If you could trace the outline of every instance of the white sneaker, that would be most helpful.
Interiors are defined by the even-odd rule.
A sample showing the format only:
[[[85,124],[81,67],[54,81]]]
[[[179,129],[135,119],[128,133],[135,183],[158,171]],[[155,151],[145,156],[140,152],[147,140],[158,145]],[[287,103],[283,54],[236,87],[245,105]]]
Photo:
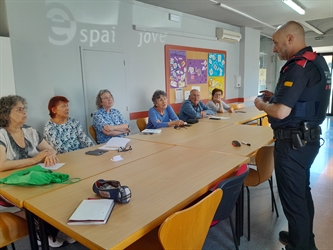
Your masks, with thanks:
[[[56,237],[56,241],[53,241],[53,237],[52,236],[48,236],[48,240],[49,244],[50,247],[57,248],[63,245],[64,241],[63,239]],[[41,245],[41,241],[38,239],[37,241],[38,245]]]
[[[76,240],[63,233],[64,232],[59,231],[57,235],[57,238],[61,239],[71,244],[76,242]]]

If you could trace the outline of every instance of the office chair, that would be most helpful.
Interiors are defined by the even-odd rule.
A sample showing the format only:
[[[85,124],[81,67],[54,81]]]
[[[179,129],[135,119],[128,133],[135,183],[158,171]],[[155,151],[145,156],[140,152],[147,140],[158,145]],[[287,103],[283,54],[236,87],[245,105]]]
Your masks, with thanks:
[[[92,137],[95,141],[97,144],[97,137],[95,129],[92,125],[90,125],[89,130],[90,133]]]
[[[159,249],[169,250],[180,249],[202,249],[204,243],[211,223],[216,210],[221,200],[223,191],[221,189],[217,189],[192,206],[177,212],[171,215],[164,221],[160,227],[155,229],[128,247],[126,250]],[[160,246],[157,246],[158,238],[160,242]]]
[[[223,193],[223,197],[217,209],[214,217],[211,226],[215,226],[218,222],[229,218],[230,225],[233,236],[235,247],[238,250],[238,241],[235,234],[233,223],[231,215],[232,213],[240,193],[243,187],[243,184],[245,179],[249,173],[249,167],[244,163],[237,171],[235,176],[229,178],[222,181],[215,186],[216,190],[222,189]]]
[[[14,242],[28,235],[28,229],[26,220],[12,213],[8,212],[1,212],[0,215],[0,249],[3,250],[7,250],[7,245],[11,244],[13,250],[15,250],[15,247]]]
[[[274,146],[266,146],[261,148],[257,152],[255,156],[255,163],[257,167],[257,170],[250,168],[249,175],[245,178],[244,185],[247,189],[248,201],[248,240],[250,240],[250,195],[249,186],[256,186],[268,180],[269,184],[271,193],[272,212],[276,211],[277,217],[280,217],[278,212],[274,194],[273,189],[273,184],[272,175],[274,168],[274,156],[273,152],[274,150]]]
[[[144,130],[145,128],[146,130],[146,126],[148,122],[148,117],[144,117],[146,118],[138,118],[136,121],[136,123],[138,127],[140,132]]]

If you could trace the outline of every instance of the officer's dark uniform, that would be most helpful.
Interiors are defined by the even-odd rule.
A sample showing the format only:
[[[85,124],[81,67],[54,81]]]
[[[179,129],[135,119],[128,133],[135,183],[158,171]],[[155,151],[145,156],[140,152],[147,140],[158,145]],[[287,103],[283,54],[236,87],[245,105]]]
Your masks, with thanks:
[[[280,72],[280,77],[275,92],[274,96],[270,99],[270,103],[284,104],[292,109],[290,115],[284,119],[280,120],[269,116],[269,121],[274,132],[274,137],[276,138],[274,155],[275,159],[275,171],[279,193],[284,212],[288,220],[289,232],[289,243],[286,248],[288,250],[294,249],[301,250],[316,249],[314,240],[313,227],[314,207],[309,185],[310,185],[310,168],[319,150],[320,144],[320,137],[321,131],[319,126],[325,118],[329,97],[331,85],[331,75],[327,65],[323,57],[313,52],[311,47],[306,47],[293,56],[282,68]]]

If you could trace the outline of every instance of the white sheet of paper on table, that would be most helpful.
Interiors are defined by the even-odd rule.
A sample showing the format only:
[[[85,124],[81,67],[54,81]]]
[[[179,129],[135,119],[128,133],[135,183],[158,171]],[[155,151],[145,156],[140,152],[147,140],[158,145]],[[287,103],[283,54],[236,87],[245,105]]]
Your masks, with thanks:
[[[111,157],[111,161],[120,161],[124,159],[119,155],[117,155],[115,156],[112,158]]]
[[[47,169],[52,170],[56,170],[63,166],[65,163],[58,163],[54,165],[50,166],[48,166],[46,167],[44,163],[40,163],[39,165],[44,168]]]

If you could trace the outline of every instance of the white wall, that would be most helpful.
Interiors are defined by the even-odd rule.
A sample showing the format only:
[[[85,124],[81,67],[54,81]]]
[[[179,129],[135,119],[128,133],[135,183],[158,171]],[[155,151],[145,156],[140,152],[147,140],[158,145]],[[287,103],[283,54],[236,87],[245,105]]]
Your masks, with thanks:
[[[13,69],[12,56],[11,50],[10,39],[7,37],[0,37],[0,97],[8,95],[12,95],[15,94],[15,86]]]
[[[241,49],[240,58],[240,73],[242,76],[242,86],[239,88],[240,96],[247,97],[253,97],[257,96],[258,92],[259,76],[259,66],[260,44],[260,31],[252,29],[246,27],[242,27],[241,30],[242,36],[247,38],[242,40],[240,44]],[[253,101],[246,102],[246,99],[244,103],[248,106],[253,105]]]
[[[41,131],[48,118],[47,101],[54,95],[64,95],[70,100],[71,116],[76,117],[84,125],[85,119],[80,58],[80,46],[92,47],[124,52],[126,59],[126,78],[129,99],[128,104],[130,113],[147,110],[152,106],[151,95],[157,89],[165,89],[164,46],[166,44],[222,50],[227,51],[226,80],[226,99],[242,97],[233,83],[233,76],[241,74],[239,69],[240,43],[229,43],[200,38],[214,38],[216,27],[227,28],[236,31],[241,30],[237,27],[147,5],[130,0],[116,1],[110,0],[94,2],[70,1],[22,1],[8,0],[6,4],[13,56],[16,92],[26,98],[29,106],[28,123]],[[170,12],[175,13],[181,16],[181,22],[177,23],[167,20]],[[155,29],[148,32],[134,30],[132,25],[146,26]],[[120,100],[116,99],[115,107],[119,105],[126,105]],[[132,121],[132,131],[136,131],[136,127]],[[251,41],[259,44],[259,36],[257,41]],[[258,76],[258,69],[254,73]],[[96,100],[87,100],[93,102]]]

